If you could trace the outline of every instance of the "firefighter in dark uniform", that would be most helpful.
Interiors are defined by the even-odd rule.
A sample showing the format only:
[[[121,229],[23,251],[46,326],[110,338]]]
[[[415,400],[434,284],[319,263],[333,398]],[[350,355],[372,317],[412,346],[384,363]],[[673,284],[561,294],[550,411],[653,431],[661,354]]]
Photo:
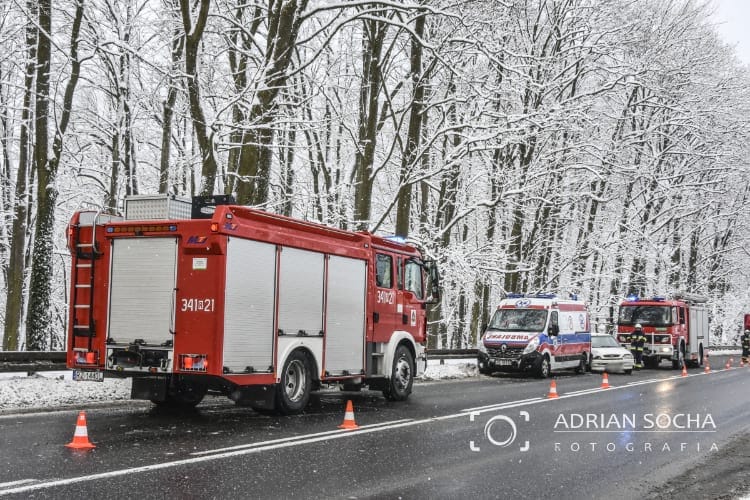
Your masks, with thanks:
[[[748,363],[750,355],[750,330],[746,329],[743,334],[741,338],[742,350],[742,358],[743,362]]]
[[[646,338],[643,332],[641,324],[636,324],[633,331],[630,336],[631,348],[634,358],[634,368],[639,369],[643,368],[643,354]]]

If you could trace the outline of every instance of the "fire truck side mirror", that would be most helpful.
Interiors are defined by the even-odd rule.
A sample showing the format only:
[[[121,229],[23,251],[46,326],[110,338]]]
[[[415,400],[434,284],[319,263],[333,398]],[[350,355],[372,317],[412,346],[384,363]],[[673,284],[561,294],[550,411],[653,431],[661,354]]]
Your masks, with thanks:
[[[440,282],[439,274],[436,262],[432,260],[427,260],[423,263],[425,267],[428,272],[430,285],[430,295],[426,302],[432,304],[440,302]]]

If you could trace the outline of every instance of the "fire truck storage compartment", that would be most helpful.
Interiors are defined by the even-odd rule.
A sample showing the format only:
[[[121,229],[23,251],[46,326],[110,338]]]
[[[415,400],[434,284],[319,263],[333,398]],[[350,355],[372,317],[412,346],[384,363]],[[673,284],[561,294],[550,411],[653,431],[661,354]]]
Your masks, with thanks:
[[[108,338],[119,344],[131,344],[137,342],[150,345],[162,346],[172,341],[171,329],[174,316],[174,295],[176,279],[177,238],[165,237],[163,238],[125,238],[112,240],[112,246]]]
[[[367,270],[366,261],[336,256],[330,256],[328,264],[328,274],[326,328],[326,346],[325,369],[331,374],[357,374],[363,370],[365,324],[366,274]]]
[[[692,305],[689,310],[689,334],[688,341],[695,344],[691,346],[691,352],[697,352],[699,345],[701,342],[706,349],[708,346],[709,333],[708,328],[708,309],[701,305]]]
[[[227,245],[223,361],[224,368],[231,372],[263,372],[272,371],[273,363],[273,333],[276,273],[276,245],[229,237]]]

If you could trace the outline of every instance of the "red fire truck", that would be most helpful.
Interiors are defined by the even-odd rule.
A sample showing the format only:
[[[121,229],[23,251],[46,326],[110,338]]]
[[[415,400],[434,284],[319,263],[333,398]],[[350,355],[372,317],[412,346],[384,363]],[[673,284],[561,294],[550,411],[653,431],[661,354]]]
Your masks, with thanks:
[[[364,384],[394,400],[404,400],[410,395],[414,378],[425,366],[427,283],[434,301],[438,293],[438,275],[434,263],[424,260],[416,247],[363,232],[350,232],[235,205],[221,205],[227,200],[200,198],[196,209],[174,197],[144,196],[126,199],[125,218],[85,211],[74,213],[67,230],[72,262],[67,363],[76,380],[103,380],[104,376],[133,377],[131,398],[150,400],[159,405],[194,406],[208,393],[227,396],[238,404],[283,414],[299,413],[308,403],[310,391],[335,382],[357,390]]]
[[[673,369],[681,369],[685,360],[696,366],[701,366],[709,345],[709,330],[708,311],[705,305],[708,299],[694,294],[680,293],[669,299],[664,297],[640,298],[636,296],[629,296],[620,304],[617,325],[619,342],[626,348],[630,348],[630,336],[636,324],[640,324],[647,339],[643,357],[644,365],[648,368],[656,368],[663,359],[671,360]]]

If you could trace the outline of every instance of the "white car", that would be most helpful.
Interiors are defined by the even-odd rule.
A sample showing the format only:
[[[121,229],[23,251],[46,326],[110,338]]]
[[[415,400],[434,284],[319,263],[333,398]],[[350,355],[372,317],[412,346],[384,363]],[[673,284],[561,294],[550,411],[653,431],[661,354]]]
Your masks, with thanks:
[[[591,367],[591,371],[605,371],[609,373],[616,371],[621,371],[627,374],[631,374],[633,369],[634,359],[630,351],[621,346],[612,335],[606,334],[593,334],[591,337],[591,350],[592,354]]]

